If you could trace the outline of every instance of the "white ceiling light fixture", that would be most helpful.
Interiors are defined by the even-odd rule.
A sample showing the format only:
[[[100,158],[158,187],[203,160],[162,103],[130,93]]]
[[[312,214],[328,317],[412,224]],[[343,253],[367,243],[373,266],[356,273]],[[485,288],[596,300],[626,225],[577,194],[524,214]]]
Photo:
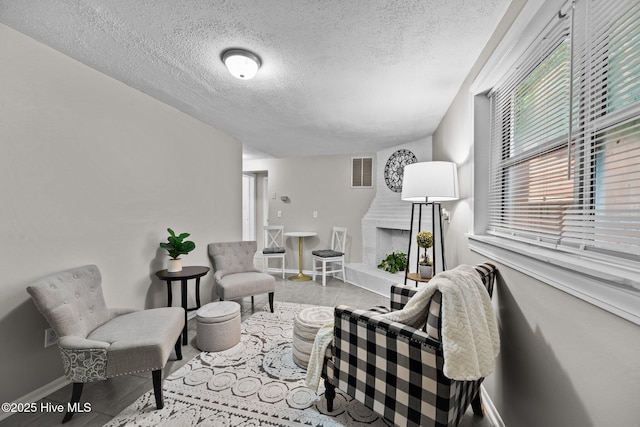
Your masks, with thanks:
[[[245,80],[252,79],[256,74],[261,65],[260,57],[248,51],[240,49],[229,49],[222,53],[222,60],[232,75],[239,79]]]

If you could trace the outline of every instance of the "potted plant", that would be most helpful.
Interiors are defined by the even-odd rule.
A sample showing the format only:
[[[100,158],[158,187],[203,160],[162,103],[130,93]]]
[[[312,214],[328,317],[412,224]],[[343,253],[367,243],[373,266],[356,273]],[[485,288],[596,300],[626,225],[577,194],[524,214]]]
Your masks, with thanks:
[[[432,262],[429,257],[428,253],[428,249],[433,246],[433,233],[426,231],[420,231],[416,237],[417,244],[419,247],[424,249],[424,254],[420,257],[419,266],[419,276],[423,279],[431,278],[433,274],[432,267]]]
[[[169,232],[168,243],[160,243],[160,248],[167,250],[168,254],[171,258],[168,263],[168,267],[167,268],[168,272],[178,272],[182,270],[182,263],[179,255],[186,255],[195,248],[195,243],[191,241],[183,241],[191,235],[188,233],[183,233],[177,236],[172,229],[168,227],[167,231]]]
[[[405,253],[399,252],[394,251],[386,256],[386,258],[382,260],[378,267],[388,272],[392,273],[396,273],[399,271],[404,271],[406,267],[407,263],[407,258]]]

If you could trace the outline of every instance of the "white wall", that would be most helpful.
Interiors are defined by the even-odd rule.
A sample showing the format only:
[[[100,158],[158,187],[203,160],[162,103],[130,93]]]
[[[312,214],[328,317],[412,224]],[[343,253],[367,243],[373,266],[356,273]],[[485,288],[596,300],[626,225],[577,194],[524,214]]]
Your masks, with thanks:
[[[209,265],[206,243],[216,240],[235,240],[241,237],[241,145],[237,140],[33,40],[0,24],[0,175],[0,219],[2,282],[0,289],[0,389],[0,401],[10,401],[25,395],[63,375],[61,359],[55,346],[43,350],[43,339],[46,323],[31,301],[25,289],[34,279],[59,270],[90,263],[96,263],[102,271],[107,306],[140,308],[165,306],[166,302],[166,285],[155,278],[154,272],[164,268],[167,257],[157,246],[166,238],[166,227],[172,227],[178,232],[190,232],[197,246],[195,251],[183,258],[186,265]],[[211,299],[212,275],[203,278],[202,294],[204,303]]]
[[[311,270],[311,251],[330,247],[332,226],[343,226],[348,228],[346,260],[350,262],[362,262],[362,247],[361,220],[368,208],[375,193],[375,188],[351,188],[351,155],[337,155],[300,158],[253,160],[245,161],[243,167],[245,172],[267,172],[269,185],[269,225],[284,225],[286,231],[316,231],[317,237],[304,238],[303,270]],[[286,268],[293,271],[298,270],[298,238],[287,238],[284,243],[287,249]],[[281,196],[289,196],[290,202],[282,202]],[[313,211],[318,211],[318,217],[313,219]],[[281,217],[276,216],[278,211],[282,213]],[[270,199],[275,192],[276,199]]]
[[[401,200],[401,193],[390,190],[386,184],[384,174],[386,164],[391,155],[401,148],[411,151],[416,157],[418,162],[424,162],[432,160],[432,137],[427,137],[409,143],[403,144],[377,152],[376,176],[375,180],[376,190],[375,196],[362,222],[363,234],[363,262],[375,268],[392,250],[407,253],[409,241],[412,245],[409,265],[415,270],[415,264],[417,260],[417,247],[415,243],[415,235],[419,230],[415,229],[418,225],[418,209],[417,209],[414,223],[414,236],[409,236],[409,231],[411,227],[411,214],[412,204]],[[378,227],[399,230],[394,238],[387,240],[379,233]],[[431,219],[430,210],[425,208],[423,212],[422,223],[424,229],[431,229]]]
[[[494,297],[494,304],[498,314],[502,344],[496,372],[487,379],[485,385],[506,425],[527,427],[604,426],[638,426],[638,417],[636,403],[640,386],[640,328],[633,324],[510,268],[499,264],[500,275]],[[471,84],[504,34],[523,7],[539,2],[513,1],[502,24],[478,61],[433,137],[434,160],[451,160],[459,164],[460,198],[459,202],[447,204],[452,213],[452,220],[446,236],[448,265],[473,264],[491,260],[470,251],[465,233],[473,232],[474,206],[482,195],[474,192],[474,180],[489,178],[477,173],[481,166],[474,161],[482,157],[484,147],[474,134],[473,99]],[[482,192],[486,187],[475,181],[475,191]],[[544,10],[550,18],[558,9]]]

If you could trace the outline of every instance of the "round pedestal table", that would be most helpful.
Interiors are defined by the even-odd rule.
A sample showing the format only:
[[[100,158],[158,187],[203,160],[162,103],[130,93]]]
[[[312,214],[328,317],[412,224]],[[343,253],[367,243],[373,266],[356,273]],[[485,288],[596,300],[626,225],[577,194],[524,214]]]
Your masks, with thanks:
[[[296,281],[310,281],[311,277],[307,275],[303,274],[302,270],[303,260],[303,239],[306,237],[312,237],[317,235],[317,232],[299,231],[294,232],[286,232],[284,236],[291,237],[298,237],[299,241],[299,274],[295,275],[289,277],[289,280]]]

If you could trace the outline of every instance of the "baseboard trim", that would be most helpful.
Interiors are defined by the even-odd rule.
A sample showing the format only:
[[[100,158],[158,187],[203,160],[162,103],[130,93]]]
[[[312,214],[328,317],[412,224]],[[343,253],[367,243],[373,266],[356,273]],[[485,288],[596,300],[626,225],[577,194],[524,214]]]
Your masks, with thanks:
[[[486,413],[487,417],[494,427],[499,427],[507,427],[506,426],[500,415],[497,410],[490,397],[483,386],[481,386],[481,394],[483,403]]]
[[[53,381],[15,400],[11,403],[31,403],[36,402],[46,397],[56,391],[71,383],[64,377],[59,377]],[[14,414],[12,413],[8,413],[0,412],[0,422]]]

